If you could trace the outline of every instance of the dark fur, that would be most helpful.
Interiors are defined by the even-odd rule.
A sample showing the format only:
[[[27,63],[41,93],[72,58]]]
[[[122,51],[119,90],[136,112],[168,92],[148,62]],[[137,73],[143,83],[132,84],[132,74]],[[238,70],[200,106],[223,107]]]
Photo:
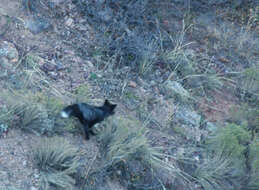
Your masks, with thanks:
[[[63,112],[63,115],[61,114],[63,117],[65,112],[66,115],[67,113],[67,117],[73,116],[79,119],[80,123],[83,125],[85,133],[85,137],[87,141],[89,138],[89,132],[90,134],[95,135],[91,128],[97,123],[101,122],[102,121],[109,116],[115,114],[114,110],[117,105],[116,104],[112,104],[107,100],[106,99],[103,105],[104,106],[93,106],[85,103],[81,103],[70,105],[64,108],[61,113]]]

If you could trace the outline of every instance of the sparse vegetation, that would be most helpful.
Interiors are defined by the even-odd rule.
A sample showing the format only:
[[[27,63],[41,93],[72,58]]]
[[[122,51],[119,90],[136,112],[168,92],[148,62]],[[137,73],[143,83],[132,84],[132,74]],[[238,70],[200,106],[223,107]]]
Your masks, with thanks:
[[[232,186],[233,183],[237,187],[241,185],[239,181],[235,180],[233,176],[232,177],[234,166],[230,163],[232,162],[231,158],[228,157],[221,153],[217,153],[215,154],[207,157],[203,159],[202,163],[198,164],[196,169],[193,175],[196,179],[196,180],[201,186],[203,188],[207,190],[208,190],[236,189]]]
[[[76,88],[74,94],[75,92],[76,101],[79,102],[87,102],[89,99],[90,90],[88,85],[83,84],[81,85]]]
[[[75,184],[75,180],[72,176],[76,173],[79,166],[78,149],[71,145],[66,140],[62,138],[55,137],[53,138],[46,138],[40,139],[38,143],[33,148],[33,160],[35,164],[40,171],[40,188],[43,190],[47,190],[52,185],[60,189],[72,189]]]
[[[12,118],[16,117],[15,124],[20,128],[26,131],[32,132],[38,135],[48,133],[50,134],[54,132],[54,126],[57,112],[62,104],[59,101],[59,104],[52,99],[39,99],[45,97],[41,94],[35,94],[29,93],[22,95],[23,91],[6,91],[1,94],[1,99],[5,100],[9,114],[5,115],[5,120],[9,122],[13,120]]]
[[[161,190],[169,189],[182,190],[255,190],[259,189],[259,164],[258,157],[259,119],[258,22],[258,4],[252,0],[191,1],[107,0],[90,1],[84,0],[58,1],[25,0],[23,1],[12,1],[6,6],[1,6],[7,1],[0,1],[0,37],[0,75],[0,171],[0,188],[15,188],[12,183],[16,178],[10,158],[16,160],[22,171],[30,168],[32,160],[20,159],[21,155],[31,155],[27,148],[36,141],[32,154],[34,168],[40,171],[40,189],[71,189],[75,187],[84,190],[121,189],[110,186],[112,181],[118,182],[123,188],[138,190],[148,189]],[[118,105],[115,116],[99,125],[97,131],[101,128],[96,137],[86,142],[76,134],[72,135],[68,132],[78,132],[81,125],[76,120],[59,118],[60,111],[65,105],[76,102],[86,102],[95,103],[106,98],[116,101]],[[34,171],[29,171],[27,182],[21,182],[19,189],[38,189],[37,180],[34,185]],[[41,138],[42,135],[53,136],[58,134],[65,137]],[[15,10],[23,5],[25,9],[19,10],[19,18]],[[78,148],[68,143],[71,138]],[[33,132],[17,136],[25,131]],[[78,149],[81,149],[79,162]]]
[[[254,139],[255,135],[259,128],[259,124],[258,126],[259,120],[259,108],[255,107],[251,107],[247,104],[243,104],[240,106],[233,106],[231,110],[230,121],[234,122],[239,125],[245,125],[251,132],[252,137],[250,138]]]
[[[201,184],[208,189],[225,189],[233,189],[245,187],[250,183],[254,183],[250,180],[254,180],[253,171],[256,170],[256,167],[251,165],[250,155],[256,153],[252,151],[254,145],[250,146],[251,140],[251,134],[245,127],[238,125],[230,124],[219,130],[215,134],[215,135],[208,139],[208,144],[207,146],[210,153],[208,154],[213,156],[207,160],[210,162],[217,163],[219,164],[208,164],[208,168],[202,171],[204,174],[200,173],[197,177],[198,179],[203,178]],[[206,165],[206,158],[204,164],[203,162],[201,168]],[[208,172],[212,170],[212,173]]]
[[[152,147],[146,135],[147,134],[147,130],[145,126],[141,126],[140,122],[134,119],[130,119],[116,118],[118,119],[109,120],[103,130],[99,137],[101,145],[101,150],[103,155],[105,159],[104,161],[106,166],[108,165],[113,174],[122,179],[124,184],[130,189],[140,189],[144,188],[159,189],[165,188],[164,184],[155,171],[160,170],[166,173],[173,178],[178,177],[180,181],[184,181],[188,179],[188,174],[178,168],[173,162],[169,163],[164,160],[167,155],[162,153],[163,147]]]

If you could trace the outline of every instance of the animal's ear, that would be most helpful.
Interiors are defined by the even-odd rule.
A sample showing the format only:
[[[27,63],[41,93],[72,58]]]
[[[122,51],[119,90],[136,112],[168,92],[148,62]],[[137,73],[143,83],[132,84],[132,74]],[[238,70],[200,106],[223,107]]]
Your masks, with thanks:
[[[104,104],[105,105],[110,105],[110,103],[106,98]]]
[[[112,111],[113,110],[116,108],[117,104],[111,104]]]

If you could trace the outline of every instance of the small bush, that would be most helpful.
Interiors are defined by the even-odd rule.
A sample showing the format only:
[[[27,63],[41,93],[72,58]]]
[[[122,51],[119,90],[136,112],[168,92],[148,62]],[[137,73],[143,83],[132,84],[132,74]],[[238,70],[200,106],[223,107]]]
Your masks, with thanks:
[[[217,187],[216,189],[231,189],[241,188],[245,184],[247,180],[247,173],[248,169],[247,164],[247,157],[246,153],[248,148],[249,143],[251,140],[251,134],[247,131],[245,127],[239,125],[233,124],[229,124],[223,128],[220,128],[208,139],[207,143],[208,153],[210,156],[208,160],[200,166],[200,169],[198,169],[200,177],[203,176],[202,179],[201,184],[209,189],[214,189],[212,188]],[[208,166],[208,168],[202,169],[204,166]],[[231,188],[228,185],[232,184]],[[213,159],[216,158],[216,161]]]
[[[204,189],[209,190],[216,190],[229,189],[227,190],[236,189],[231,185],[235,183],[235,187],[240,186],[241,186],[240,181],[235,181],[232,175],[231,175],[234,169],[233,167],[231,158],[229,157],[224,156],[220,153],[216,154],[218,155],[208,155],[208,157],[204,159],[202,163],[197,164],[197,170],[196,168],[193,175],[195,179]]]
[[[258,104],[259,92],[258,94],[259,88],[259,69],[255,67],[250,67],[252,68],[245,69],[241,74],[239,77],[237,87],[238,91],[240,91],[240,97],[243,101],[247,102],[251,102],[251,103],[256,105],[256,101]]]
[[[14,112],[19,118],[19,122],[18,124],[20,128],[26,131],[34,133],[38,135],[51,132],[53,127],[53,124],[48,115],[47,111],[45,107],[39,104],[31,104],[27,103],[21,103],[14,106],[13,109],[15,110]]]
[[[252,138],[253,139],[255,135],[256,131],[258,131],[259,129],[259,124],[258,126],[259,120],[259,107],[252,107],[246,104],[242,104],[241,106],[233,106],[231,110],[230,121],[235,123],[239,125],[246,125],[249,130],[251,130]]]
[[[130,189],[160,189],[164,187],[161,179],[157,175],[156,171],[163,171],[169,179],[173,181],[175,178],[177,176],[183,180],[187,180],[186,179],[183,173],[173,162],[169,163],[164,160],[166,156],[161,152],[163,148],[152,147],[146,135],[148,131],[140,122],[135,119],[112,118],[114,120],[108,120],[105,127],[99,137],[101,145],[101,151],[105,160],[104,161],[106,166],[108,165],[110,169],[109,170],[113,171],[112,174],[122,179],[125,185]]]
[[[50,185],[54,185],[60,189],[72,189],[75,182],[73,176],[76,172],[79,166],[78,151],[77,149],[62,138],[55,137],[53,138],[44,138],[39,141],[33,148],[33,160],[35,164],[40,171],[41,175],[41,184],[40,182],[41,189],[48,190]]]
[[[118,67],[126,65],[131,66],[137,71],[142,74],[148,73],[152,67],[157,58],[156,54],[158,49],[158,43],[155,43],[157,38],[155,36],[158,32],[155,23],[155,18],[152,10],[156,11],[151,6],[148,0],[136,1],[120,0],[118,1],[109,0],[102,2],[95,2],[80,0],[74,1],[80,11],[84,16],[87,21],[95,31],[95,39],[92,43],[92,50],[88,51],[92,56],[97,58],[96,62],[103,64],[104,68],[111,56],[115,61]],[[78,48],[78,52],[82,52],[82,48]],[[146,16],[143,17],[144,12]]]
[[[230,156],[239,160],[242,159],[242,155],[246,147],[245,147],[249,142],[251,140],[251,136],[249,132],[242,126],[234,124],[230,124],[226,126],[226,127],[218,129],[214,136],[211,137],[208,141],[210,149],[217,152],[222,152],[222,154],[226,156]]]
[[[1,93],[0,98],[4,100],[4,101],[7,106],[8,114],[3,115],[2,117],[5,117],[5,121],[13,121],[16,117],[15,123],[9,124],[10,125],[15,125],[22,129],[26,131],[32,132],[38,135],[59,133],[65,131],[70,131],[74,127],[74,123],[65,121],[66,120],[61,119],[59,115],[60,111],[64,106],[62,100],[55,96],[49,96],[43,93],[32,93],[27,91],[19,90],[15,90],[11,91],[5,91]]]

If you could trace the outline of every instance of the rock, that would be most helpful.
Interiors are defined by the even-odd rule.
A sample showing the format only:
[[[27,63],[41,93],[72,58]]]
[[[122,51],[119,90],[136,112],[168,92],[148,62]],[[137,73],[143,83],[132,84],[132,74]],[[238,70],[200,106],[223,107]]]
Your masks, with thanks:
[[[162,95],[161,97],[153,99],[149,99],[148,101],[148,105],[149,109],[144,111],[143,113],[145,112],[152,115],[152,119],[158,123],[159,123],[159,125],[166,127],[170,125],[171,121],[173,118],[174,111],[174,106],[173,99],[171,99],[165,100]]]
[[[60,4],[66,1],[64,0],[50,0],[50,3],[52,3],[56,5]]]
[[[130,72],[131,70],[132,69],[128,66],[124,66],[121,70],[120,68],[120,73],[124,74]]]
[[[72,18],[68,18],[65,22],[65,25],[69,27],[72,26],[72,25],[74,21]]]
[[[18,52],[14,45],[12,43],[5,41],[1,41],[0,44],[0,58],[4,57],[4,58],[8,59],[9,62],[14,63],[12,62],[17,62],[19,57],[18,54]]]
[[[55,71],[56,70],[56,66],[54,64],[48,63],[46,63],[42,65],[41,68],[44,72],[49,73],[47,72]]]
[[[107,8],[99,12],[98,13],[99,17],[105,22],[109,22],[112,18],[113,14],[112,10],[109,8]]]
[[[58,73],[53,71],[49,72],[48,74],[52,79],[57,80],[58,78]]]
[[[34,178],[36,179],[39,179],[40,175],[39,177],[39,174],[34,174]]]
[[[165,85],[165,88],[168,94],[174,96],[180,97],[182,101],[183,100],[187,100],[190,96],[189,92],[184,88],[183,88],[181,84],[175,81],[167,81]]]
[[[151,80],[150,83],[151,86],[155,86],[156,84],[155,80]]]
[[[44,18],[38,17],[34,18],[32,18],[27,20],[26,22],[25,20],[25,27],[29,29],[33,34],[38,34],[45,31],[49,30],[52,26],[48,20]]]
[[[27,165],[27,161],[25,159],[22,163],[23,166],[26,166]]]
[[[88,60],[87,59],[86,64],[91,68],[95,67],[94,66],[92,62]]]
[[[193,110],[187,106],[179,106],[176,110],[174,116],[174,121],[178,122],[185,125],[192,127],[199,127],[201,118],[202,117]]]
[[[0,68],[6,70],[4,71],[8,70],[8,71],[12,69],[13,67],[11,63],[9,63],[8,59],[4,57],[1,58],[0,56]]]
[[[66,69],[66,68],[61,62],[57,62],[56,66],[55,64],[55,68],[58,72],[59,71]]]
[[[133,81],[129,81],[128,86],[134,88],[138,87],[137,86],[136,82]]]

